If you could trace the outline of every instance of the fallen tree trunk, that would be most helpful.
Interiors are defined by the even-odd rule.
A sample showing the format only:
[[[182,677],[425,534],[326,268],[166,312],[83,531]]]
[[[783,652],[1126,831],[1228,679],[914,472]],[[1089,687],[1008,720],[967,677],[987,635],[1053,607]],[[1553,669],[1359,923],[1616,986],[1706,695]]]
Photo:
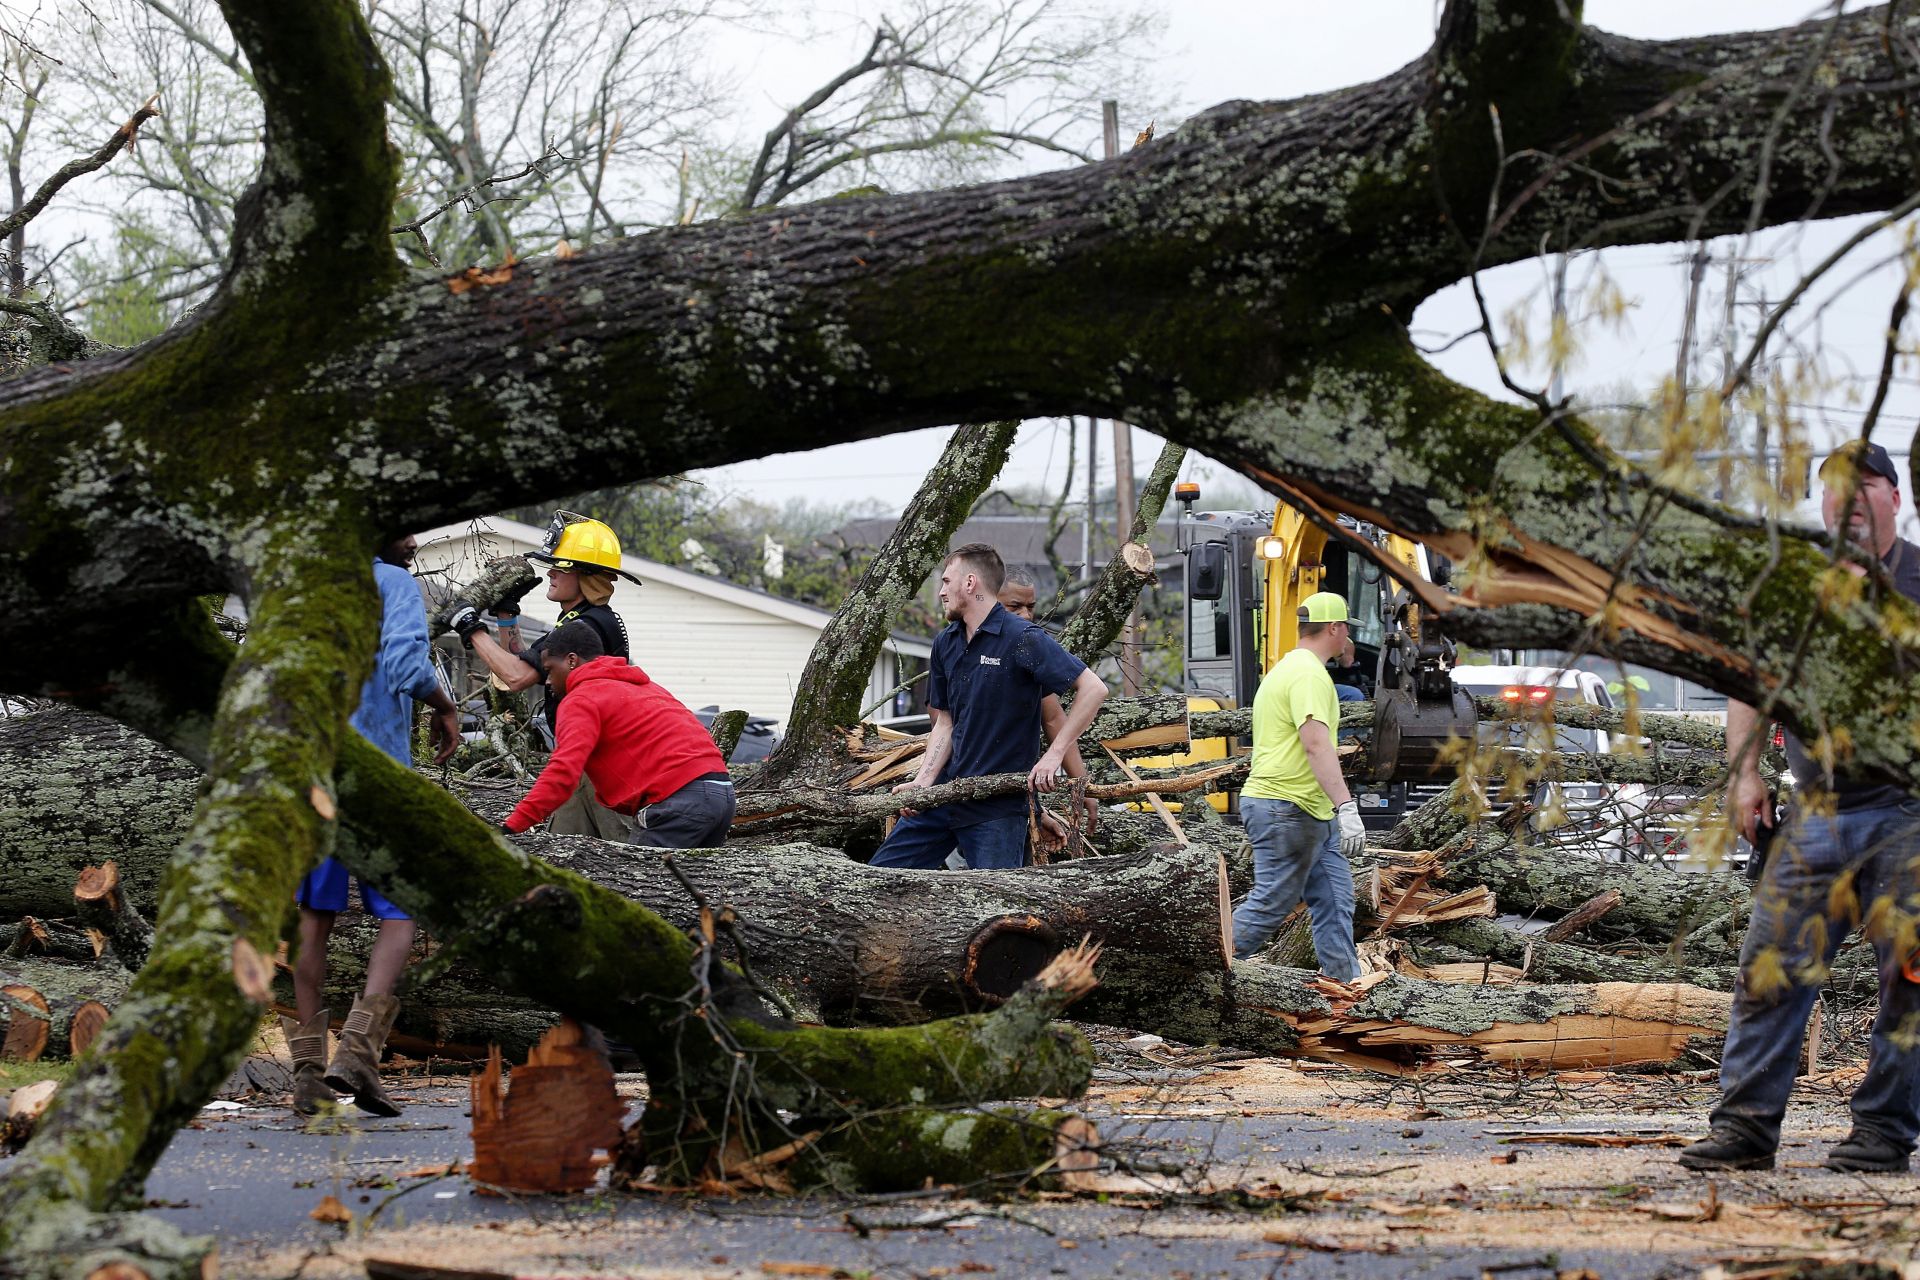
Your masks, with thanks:
[[[1331,1018],[1298,1024],[1304,1056],[1348,1055],[1346,1061],[1381,1055],[1391,1062],[1417,1062],[1463,1054],[1534,1069],[1593,1068],[1671,1061],[1690,1048],[1703,1048],[1725,1034],[1732,997],[1681,984],[1606,983],[1574,986],[1487,986],[1426,982],[1388,975],[1361,987],[1359,998],[1348,1003],[1336,997]]]
[[[111,958],[91,963],[79,964],[34,957],[14,957],[0,960],[0,1019],[5,1025],[5,1056],[30,1061],[43,1057],[65,1059],[83,1053],[105,1023],[108,1015],[124,998],[132,975]]]
[[[1021,870],[942,874],[853,864],[836,851],[801,846],[680,852],[668,859],[585,838],[527,835],[515,839],[519,847],[655,910],[682,927],[697,927],[703,906],[733,914],[755,972],[801,1011],[830,1021],[910,1022],[994,1006],[1040,972],[1061,950],[1089,937],[1102,948],[1100,985],[1076,1005],[1076,1018],[1157,1030],[1168,995],[1195,974],[1225,971],[1230,954],[1224,885],[1218,855],[1165,842],[1136,855],[1084,859]]]
[[[150,914],[157,899],[160,875],[187,825],[201,771],[172,751],[107,718],[57,708],[0,719],[0,756],[17,764],[0,770],[0,918],[71,916],[76,881],[86,866],[115,858],[127,876],[135,908]]]
[[[1621,901],[1590,930],[1596,939],[1636,941],[1662,948],[1682,940],[1692,959],[1722,958],[1730,963],[1737,953],[1751,903],[1751,889],[1740,876],[1729,871],[1693,873],[1677,871],[1656,863],[1618,863],[1571,853],[1565,849],[1529,846],[1496,829],[1475,839],[1470,846],[1444,851],[1434,884],[1453,889],[1483,883],[1493,891],[1502,912],[1552,918],[1574,910],[1601,893],[1617,891]]]

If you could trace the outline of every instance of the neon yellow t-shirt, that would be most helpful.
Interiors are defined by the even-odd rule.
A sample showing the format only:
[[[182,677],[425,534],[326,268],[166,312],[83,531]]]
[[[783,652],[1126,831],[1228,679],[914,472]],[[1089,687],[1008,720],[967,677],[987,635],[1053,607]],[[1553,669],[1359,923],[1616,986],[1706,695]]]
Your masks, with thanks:
[[[1339,702],[1324,662],[1306,648],[1295,648],[1274,665],[1263,678],[1253,701],[1252,722],[1253,744],[1249,777],[1241,790],[1244,797],[1289,800],[1317,819],[1330,820],[1334,812],[1331,799],[1315,778],[1297,729],[1307,718],[1321,722],[1333,736],[1339,727]]]

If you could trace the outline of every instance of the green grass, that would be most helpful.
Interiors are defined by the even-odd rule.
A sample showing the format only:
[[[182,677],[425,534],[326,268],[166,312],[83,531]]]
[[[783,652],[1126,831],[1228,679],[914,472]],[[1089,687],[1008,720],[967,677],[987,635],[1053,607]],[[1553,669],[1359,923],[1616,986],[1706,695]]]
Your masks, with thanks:
[[[65,1081],[72,1073],[72,1063],[65,1061],[43,1062],[21,1062],[0,1060],[0,1095],[4,1095],[19,1087],[49,1079]]]

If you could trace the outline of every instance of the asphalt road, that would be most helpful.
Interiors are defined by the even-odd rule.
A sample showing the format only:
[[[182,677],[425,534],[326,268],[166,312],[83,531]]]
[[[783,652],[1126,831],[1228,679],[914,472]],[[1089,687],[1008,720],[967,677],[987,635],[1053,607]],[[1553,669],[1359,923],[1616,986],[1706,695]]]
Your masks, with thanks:
[[[761,1275],[764,1261],[828,1264],[856,1275],[925,1276],[991,1269],[997,1276],[1334,1276],[1478,1278],[1490,1266],[1505,1280],[1532,1280],[1583,1267],[1608,1280],[1696,1274],[1673,1254],[1555,1249],[1549,1237],[1519,1249],[1423,1248],[1411,1242],[1391,1253],[1334,1252],[1261,1242],[1258,1233],[1208,1234],[1257,1220],[1246,1209],[1017,1202],[955,1219],[956,1204],[940,1198],[888,1202],[592,1196],[499,1198],[475,1193],[462,1177],[409,1177],[422,1167],[461,1160],[469,1154],[464,1086],[412,1089],[413,1103],[399,1120],[348,1117],[327,1132],[304,1132],[277,1106],[210,1111],[177,1138],[148,1182],[154,1212],[187,1232],[219,1237],[225,1274],[255,1274],[262,1255],[294,1245],[325,1252],[344,1232],[308,1216],[331,1193],[376,1233],[437,1223],[542,1223],[555,1228],[555,1253],[570,1276],[635,1266],[683,1268],[698,1275]],[[1279,1163],[1308,1177],[1340,1170],[1357,1182],[1422,1156],[1495,1157],[1513,1123],[1475,1120],[1338,1120],[1299,1115],[1130,1121],[1121,1115],[1102,1117],[1102,1133],[1148,1158],[1208,1156],[1213,1166]],[[1318,1214],[1288,1214],[1268,1223],[1311,1232]],[[601,1226],[610,1230],[602,1246],[592,1245]],[[1670,1152],[1647,1155],[1670,1168]]]

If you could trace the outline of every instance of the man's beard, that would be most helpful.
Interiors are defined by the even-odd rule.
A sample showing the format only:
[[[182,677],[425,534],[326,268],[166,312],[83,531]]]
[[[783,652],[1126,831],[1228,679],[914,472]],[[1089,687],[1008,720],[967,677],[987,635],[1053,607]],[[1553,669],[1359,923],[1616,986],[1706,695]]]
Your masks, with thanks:
[[[943,606],[944,615],[947,621],[952,622],[962,621],[964,617],[963,607],[957,601]]]

